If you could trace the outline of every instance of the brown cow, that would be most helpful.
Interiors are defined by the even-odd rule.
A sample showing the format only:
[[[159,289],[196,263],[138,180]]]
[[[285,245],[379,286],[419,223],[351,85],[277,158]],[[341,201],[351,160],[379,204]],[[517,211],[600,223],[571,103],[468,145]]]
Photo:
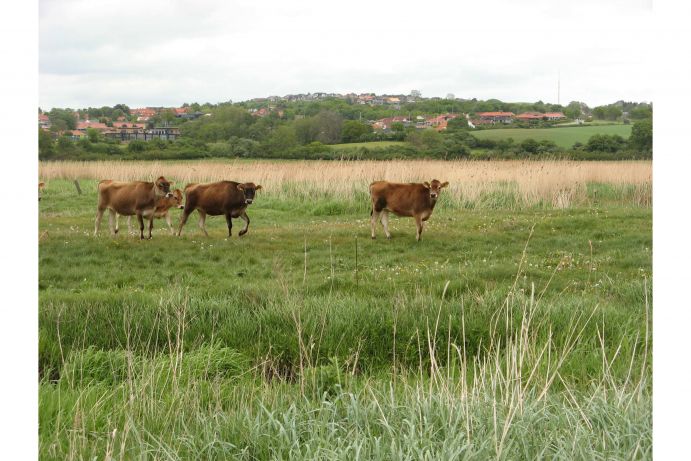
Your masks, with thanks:
[[[402,184],[383,181],[373,182],[370,186],[370,191],[372,208],[371,215],[371,238],[375,238],[376,221],[380,218],[387,238],[391,237],[388,228],[388,212],[392,212],[396,215],[415,218],[417,230],[416,241],[420,240],[423,227],[423,222],[428,220],[432,213],[442,188],[447,187],[449,182],[441,183],[436,179],[431,182]]]
[[[172,225],[169,211],[171,208],[184,209],[182,192],[179,188],[172,191],[172,197],[162,197],[157,200],[156,208],[154,214],[154,218],[165,218],[169,230],[171,234],[174,234],[174,229]],[[128,232],[132,234],[131,220],[132,216],[127,216],[127,222]],[[117,215],[115,223],[116,233],[118,232],[118,221],[119,215]]]
[[[42,193],[45,187],[45,183],[43,182],[39,182],[38,187],[38,199],[40,202],[42,194]]]
[[[118,230],[114,225],[116,214],[127,216],[137,215],[140,226],[140,238],[144,239],[144,216],[149,220],[149,238],[150,240],[156,206],[158,199],[164,197],[172,198],[173,194],[170,190],[171,183],[161,175],[155,182],[144,182],[140,181],[130,182],[118,182],[110,180],[104,180],[98,183],[98,203],[94,234],[97,235],[104,210],[109,209],[109,222],[112,234],[116,234]]]
[[[207,215],[215,216],[224,215],[226,219],[228,228],[228,235],[231,236],[232,218],[242,218],[245,222],[245,228],[239,232],[239,236],[243,236],[248,230],[250,221],[245,209],[253,202],[256,191],[261,189],[261,185],[256,185],[252,183],[239,183],[231,181],[222,181],[208,184],[188,184],[185,188],[186,200],[178,231],[178,237],[189,216],[196,209],[200,214],[199,226],[208,237],[205,227],[205,220]]]

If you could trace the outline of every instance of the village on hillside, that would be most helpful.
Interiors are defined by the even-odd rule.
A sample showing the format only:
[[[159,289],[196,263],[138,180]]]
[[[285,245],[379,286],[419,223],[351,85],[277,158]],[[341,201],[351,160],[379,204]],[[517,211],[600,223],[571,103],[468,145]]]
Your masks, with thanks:
[[[209,111],[194,110],[193,106],[185,105],[181,107],[145,107],[129,109],[129,114],[124,113],[114,118],[104,116],[91,118],[85,110],[77,110],[72,113],[77,123],[75,129],[51,130],[51,120],[47,114],[39,110],[38,118],[39,128],[50,131],[56,136],[66,136],[73,140],[78,140],[86,136],[89,129],[93,129],[106,139],[124,141],[138,140],[147,141],[155,139],[174,140],[180,136],[180,124],[185,121],[212,115]],[[506,125],[517,121],[522,122],[557,121],[568,118],[561,112],[527,112],[516,114],[512,112],[489,111],[470,114],[466,113],[447,113],[423,115],[405,115],[386,117],[374,120],[361,120],[366,124],[371,126],[374,131],[387,133],[395,129],[397,123],[404,128],[446,130],[449,121],[459,117],[466,118],[468,127],[472,129],[484,125]],[[274,116],[283,119],[285,115],[282,106],[289,102],[302,101],[317,101],[329,99],[340,99],[350,104],[372,106],[381,106],[394,110],[401,110],[401,104],[408,104],[428,100],[442,100],[442,98],[422,98],[419,91],[413,90],[410,95],[377,95],[373,93],[354,94],[323,93],[293,94],[250,99],[247,103],[254,106],[246,109],[254,117]],[[453,95],[449,94],[446,99],[454,99]]]

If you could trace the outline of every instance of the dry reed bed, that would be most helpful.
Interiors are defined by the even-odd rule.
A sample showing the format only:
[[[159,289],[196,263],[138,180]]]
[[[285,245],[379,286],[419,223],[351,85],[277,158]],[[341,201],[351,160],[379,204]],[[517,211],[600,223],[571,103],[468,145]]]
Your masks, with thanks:
[[[319,195],[349,198],[366,191],[369,183],[376,180],[385,180],[401,182],[418,182],[436,179],[450,182],[449,194],[454,201],[474,202],[484,195],[500,192],[514,193],[518,200],[527,205],[544,202],[559,208],[565,208],[587,200],[586,185],[590,183],[606,184],[628,190],[628,200],[639,206],[651,206],[652,166],[651,161],[599,162],[557,161],[445,161],[423,160],[367,161],[242,161],[161,162],[157,161],[42,162],[38,165],[40,180],[69,179],[151,180],[161,175],[183,184],[191,182],[208,182],[222,180],[252,181],[262,185],[268,194],[285,198]]]

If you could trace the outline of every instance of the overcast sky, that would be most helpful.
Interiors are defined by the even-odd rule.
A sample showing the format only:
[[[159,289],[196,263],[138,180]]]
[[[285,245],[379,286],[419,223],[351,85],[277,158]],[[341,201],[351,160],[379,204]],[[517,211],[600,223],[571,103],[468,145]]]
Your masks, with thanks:
[[[41,108],[102,106],[123,103],[132,106],[177,106],[183,103],[237,101],[258,97],[320,91],[346,93],[408,94],[415,88],[427,97],[453,95],[464,98],[557,102],[557,78],[561,75],[560,103],[578,100],[594,106],[619,100],[652,101],[653,75],[651,67],[652,15],[650,0],[564,0],[417,1],[220,1],[39,0],[39,104]]]

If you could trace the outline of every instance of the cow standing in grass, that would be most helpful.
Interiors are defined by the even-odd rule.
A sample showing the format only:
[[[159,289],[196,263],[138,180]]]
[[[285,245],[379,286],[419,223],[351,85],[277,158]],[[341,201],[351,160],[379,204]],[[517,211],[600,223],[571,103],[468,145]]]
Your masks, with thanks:
[[[376,238],[375,233],[376,223],[380,218],[387,238],[391,237],[388,228],[388,213],[392,212],[398,216],[415,218],[417,230],[416,241],[420,240],[423,228],[423,222],[428,220],[432,213],[442,188],[447,187],[449,182],[442,183],[435,179],[430,182],[418,183],[409,183],[405,184],[382,181],[373,182],[370,186],[371,203],[372,207],[371,216],[371,235],[372,239]]]
[[[140,225],[140,238],[144,240],[144,218],[149,219],[149,240],[152,236],[153,222],[157,203],[160,198],[170,198],[174,195],[170,190],[171,183],[161,175],[155,182],[144,182],[140,181],[130,182],[118,182],[111,180],[100,181],[98,185],[98,203],[94,234],[97,235],[103,214],[107,208],[109,212],[109,222],[112,234],[116,234],[118,230],[115,225],[116,215],[132,216],[136,215]]]
[[[250,223],[246,210],[249,205],[253,203],[256,191],[261,189],[261,185],[256,185],[250,182],[246,183],[239,183],[231,181],[222,181],[208,184],[188,184],[185,188],[185,203],[178,231],[178,237],[190,214],[196,210],[199,212],[199,226],[206,236],[208,236],[205,226],[206,215],[215,216],[224,215],[226,219],[228,228],[228,236],[231,237],[232,223],[232,218],[242,218],[245,222],[245,228],[239,232],[239,236],[246,234]]]
[[[175,234],[171,219],[171,215],[169,211],[171,208],[182,209],[184,208],[183,203],[183,195],[181,189],[175,189],[172,193],[172,197],[163,197],[158,199],[154,213],[154,218],[163,218],[165,219],[171,234]],[[127,222],[128,232],[132,234],[131,220],[132,216],[127,216]],[[114,232],[118,232],[118,216],[115,224],[116,228]]]

